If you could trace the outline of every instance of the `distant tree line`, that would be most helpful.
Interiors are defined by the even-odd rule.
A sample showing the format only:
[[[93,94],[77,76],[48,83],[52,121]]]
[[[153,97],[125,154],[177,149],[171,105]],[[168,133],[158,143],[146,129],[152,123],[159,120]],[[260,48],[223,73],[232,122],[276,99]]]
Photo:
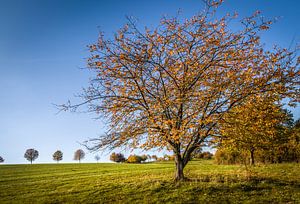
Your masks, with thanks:
[[[132,154],[134,155],[130,155],[127,159],[126,162],[129,163],[140,163],[145,162],[148,158],[148,156],[146,155],[138,155]]]
[[[198,159],[209,159],[207,160],[212,159],[213,159],[213,155],[214,156],[211,152],[206,151],[204,152],[199,152],[198,154],[194,154],[193,157],[193,158]]]
[[[117,153],[113,152],[110,156],[110,160],[117,163],[140,163],[158,161],[174,161],[175,158],[174,155],[168,155],[166,154],[161,157],[159,157],[156,155],[145,155],[147,154],[139,155],[133,154],[128,156],[128,158],[124,158],[126,157],[121,153]],[[27,149],[24,155],[25,158],[32,164],[34,160],[38,159],[39,153],[36,149],[30,148],[32,149]],[[194,154],[193,158],[206,159],[211,159],[213,155],[211,153],[207,152],[202,152],[198,151],[198,152]],[[78,161],[80,163],[85,157],[85,152],[81,149],[79,149],[74,152],[74,160]],[[58,150],[53,153],[52,157],[54,161],[58,162],[62,160],[63,160],[63,152],[60,150]],[[95,157],[94,157],[97,162],[101,159],[99,155],[95,155]],[[0,163],[4,162],[4,160],[0,155]]]
[[[30,162],[32,164],[39,156],[39,151],[33,148],[29,148],[31,149],[27,149],[24,154],[24,158]],[[85,153],[83,150],[79,149],[75,151],[74,156],[74,160],[76,160],[80,163],[83,158],[84,160],[85,154]],[[57,162],[57,163],[62,160],[63,160],[63,152],[60,150],[58,150],[54,152],[52,156],[53,160]],[[97,154],[94,159],[98,162],[100,159],[100,158]],[[0,163],[2,163],[5,161],[3,157],[0,156]]]
[[[126,158],[125,157],[122,153],[117,153],[113,152],[110,156],[110,160],[117,163],[124,163],[122,162],[129,163],[142,163],[148,161],[155,160],[155,161],[159,158],[155,155],[152,155],[152,156],[144,154],[145,155],[139,155],[133,154],[128,156],[130,157]]]
[[[110,156],[110,160],[117,163],[141,163],[157,161],[173,161],[175,160],[175,156],[173,155],[168,155],[166,154],[161,157],[159,157],[156,155],[145,155],[147,154],[140,155],[132,154],[127,157],[129,158],[125,158],[125,156],[121,153],[117,153],[113,152]],[[193,158],[197,158],[210,159],[213,157],[213,154],[209,152],[199,152],[193,156]]]

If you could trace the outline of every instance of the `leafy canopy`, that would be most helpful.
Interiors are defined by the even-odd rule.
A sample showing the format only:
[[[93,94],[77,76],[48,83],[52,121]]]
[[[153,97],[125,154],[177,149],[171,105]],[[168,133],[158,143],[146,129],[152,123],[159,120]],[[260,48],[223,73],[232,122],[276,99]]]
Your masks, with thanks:
[[[299,62],[294,61],[295,53],[277,47],[272,51],[266,51],[260,41],[259,33],[269,28],[272,22],[261,17],[259,12],[255,12],[252,16],[242,19],[242,28],[238,31],[232,31],[228,24],[238,16],[229,14],[218,20],[215,16],[215,9],[222,1],[207,1],[208,7],[205,11],[196,15],[189,19],[182,20],[178,17],[170,18],[162,18],[160,23],[156,28],[140,30],[134,20],[129,18],[127,24],[116,33],[113,39],[105,39],[101,32],[97,42],[89,46],[91,55],[88,59],[88,67],[96,73],[89,86],[82,95],[84,100],[81,104],[73,105],[63,105],[62,109],[75,108],[87,104],[89,111],[96,113],[108,120],[110,126],[106,135],[90,140],[88,144],[92,150],[125,146],[144,149],[159,148],[166,148],[174,151],[177,161],[183,162],[181,166],[185,167],[193,151],[209,140],[227,112],[243,103],[251,96],[256,96],[265,93],[276,93],[281,98],[287,97],[299,100]]]
[[[39,152],[37,150],[33,149],[27,149],[24,155],[24,159],[25,158],[32,163],[32,161],[33,161],[38,158],[39,154]]]
[[[62,160],[63,159],[63,155],[62,151],[58,150],[53,154],[53,160],[57,161],[57,162]]]

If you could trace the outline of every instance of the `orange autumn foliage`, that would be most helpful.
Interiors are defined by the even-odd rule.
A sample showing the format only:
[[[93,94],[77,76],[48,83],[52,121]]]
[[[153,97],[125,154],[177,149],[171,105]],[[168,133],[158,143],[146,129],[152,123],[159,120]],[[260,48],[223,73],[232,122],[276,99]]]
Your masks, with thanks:
[[[99,138],[89,140],[89,147],[94,150],[105,148],[114,148],[122,146],[147,149],[156,148],[166,148],[174,152],[177,170],[176,179],[180,180],[184,178],[183,169],[190,159],[192,152],[208,141],[227,112],[239,106],[251,96],[256,96],[265,93],[276,93],[281,98],[287,97],[299,100],[299,67],[292,59],[293,53],[285,49],[276,48],[273,52],[266,51],[260,41],[259,32],[270,26],[271,22],[260,18],[259,13],[242,20],[243,26],[240,31],[232,31],[228,26],[229,21],[234,20],[236,15],[227,15],[220,19],[215,18],[215,10],[222,1],[208,1],[208,8],[203,12],[183,21],[179,17],[171,18],[162,18],[159,26],[154,29],[139,30],[134,20],[130,18],[126,25],[120,29],[113,39],[107,40],[100,32],[98,42],[90,46],[91,56],[88,60],[88,67],[95,72],[95,77],[83,95],[84,102],[74,106],[63,106],[63,108],[75,108],[88,103],[89,111],[98,113],[109,121],[110,126],[107,134]]]

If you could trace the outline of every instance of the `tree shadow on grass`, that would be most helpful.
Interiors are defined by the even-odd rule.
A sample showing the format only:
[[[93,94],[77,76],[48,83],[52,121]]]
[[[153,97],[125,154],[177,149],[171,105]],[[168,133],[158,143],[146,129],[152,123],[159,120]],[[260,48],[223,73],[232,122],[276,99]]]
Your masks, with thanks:
[[[114,201],[121,201],[124,203],[144,203],[142,202],[151,203],[241,203],[246,201],[251,203],[255,202],[262,203],[282,203],[295,202],[299,201],[293,195],[300,187],[300,183],[295,181],[288,181],[280,179],[255,177],[246,179],[238,178],[234,177],[229,179],[225,177],[214,176],[209,179],[205,178],[197,178],[182,182],[176,182],[172,180],[162,180],[156,179],[143,182],[117,184],[107,189],[102,188],[101,194],[99,189],[92,192],[86,199],[93,197],[97,200],[98,199]],[[276,194],[273,196],[274,190]]]
[[[256,177],[240,179],[230,178],[231,179],[213,178],[209,179],[206,177],[203,178],[189,179],[189,181],[185,181],[178,184],[172,189],[175,191],[181,191],[187,189],[186,193],[188,194],[187,197],[190,197],[189,202],[194,203],[201,202],[210,203],[241,203],[245,202],[250,203],[296,203],[300,202],[299,194],[296,192],[300,192],[300,181],[294,181],[286,180],[278,178],[266,178]]]
[[[199,182],[210,183],[226,183],[230,184],[235,183],[248,183],[252,185],[259,184],[268,184],[273,185],[278,187],[283,186],[287,186],[300,187],[300,182],[295,180],[286,180],[278,178],[262,177],[255,176],[243,177],[239,177],[238,175],[232,176],[225,176],[221,174],[217,174],[212,176],[210,175],[204,175],[200,177],[194,178],[189,178],[184,181],[185,182],[190,182],[195,183]]]

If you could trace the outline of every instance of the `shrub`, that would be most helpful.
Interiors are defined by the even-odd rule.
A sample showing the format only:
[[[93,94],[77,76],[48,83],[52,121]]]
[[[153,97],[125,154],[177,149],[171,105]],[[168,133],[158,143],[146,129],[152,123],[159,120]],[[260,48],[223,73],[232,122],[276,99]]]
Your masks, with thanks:
[[[157,161],[165,161],[165,158],[163,157],[159,157],[158,156]]]
[[[141,163],[142,159],[142,157],[137,155],[130,155],[127,160],[128,163]]]
[[[214,156],[215,160],[217,164],[238,164],[245,163],[245,159],[244,155],[236,150],[232,150],[222,149],[221,148],[217,150]]]
[[[156,155],[152,155],[151,158],[155,161],[157,161],[158,157]]]
[[[110,160],[114,162],[121,163],[119,162],[124,162],[126,160],[123,154],[119,153],[117,153],[113,152],[110,156]]]
[[[148,158],[148,156],[144,154],[144,155],[139,156],[141,160],[141,162],[145,162]]]
[[[207,151],[205,152],[201,152],[193,155],[193,158],[202,159],[212,159],[213,158],[213,154]]]

